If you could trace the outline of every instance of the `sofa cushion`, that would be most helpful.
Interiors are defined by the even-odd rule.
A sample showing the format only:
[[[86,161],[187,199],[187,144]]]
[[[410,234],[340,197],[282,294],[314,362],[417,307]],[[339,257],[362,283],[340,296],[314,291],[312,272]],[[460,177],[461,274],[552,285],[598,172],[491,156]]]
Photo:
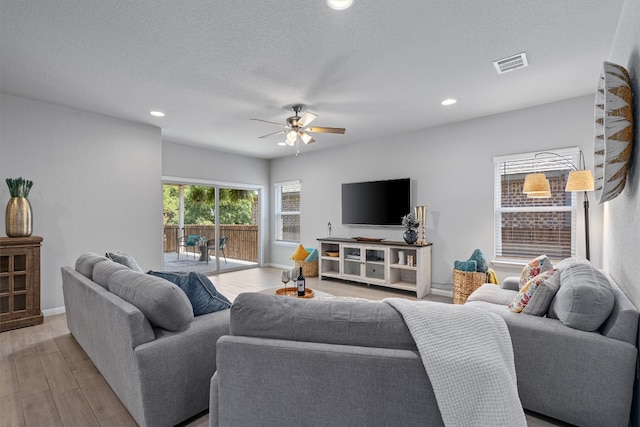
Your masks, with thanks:
[[[231,308],[230,333],[236,335],[297,341],[372,347],[416,350],[415,343],[401,315],[390,305],[372,301],[343,300],[338,298],[308,299],[289,298],[258,293],[242,293],[235,299]]]
[[[105,256],[110,259],[116,262],[124,265],[128,267],[132,270],[138,272],[144,272],[137,262],[133,256],[123,251],[119,250],[115,252],[106,252]]]
[[[614,295],[607,277],[591,265],[579,263],[568,266],[561,272],[560,287],[549,308],[549,317],[554,317],[560,320],[566,326],[586,331],[595,331],[602,325],[612,312],[614,304]]]
[[[102,262],[95,265],[93,271],[93,281],[104,288],[108,290],[108,281],[112,274],[117,271],[126,270],[130,271],[129,267],[119,263],[110,260],[106,260],[106,262]]]
[[[523,311],[541,284],[555,273],[555,270],[549,270],[541,273],[528,281],[520,290],[507,309],[515,313],[519,313]]]
[[[214,285],[205,275],[194,272],[163,272],[149,271],[148,274],[165,279],[177,285],[187,295],[192,307],[194,316],[202,315],[230,308],[231,303],[225,296],[218,292]]]
[[[546,255],[540,255],[527,263],[527,264],[523,269],[522,273],[521,273],[519,285],[520,289],[532,279],[537,276],[541,273],[549,270],[553,268],[552,263]]]
[[[522,313],[538,316],[543,316],[547,314],[550,304],[560,287],[560,278],[561,274],[559,270],[555,270],[553,274],[541,283],[538,286],[533,295],[522,311]]]
[[[518,291],[504,289],[496,285],[487,283],[482,285],[477,289],[471,293],[471,295],[467,298],[467,302],[478,301],[483,301],[504,306],[508,306],[514,299],[518,292]]]
[[[185,328],[194,318],[192,307],[185,293],[177,286],[162,278],[128,270],[122,270],[112,274],[108,282],[108,289],[116,295],[135,306],[141,311],[153,326],[162,328],[171,331],[179,331]]]
[[[75,266],[75,270],[79,273],[91,280],[93,279],[93,272],[94,266],[98,263],[108,260],[106,257],[99,255],[95,253],[85,253],[87,254],[80,255],[76,261]]]

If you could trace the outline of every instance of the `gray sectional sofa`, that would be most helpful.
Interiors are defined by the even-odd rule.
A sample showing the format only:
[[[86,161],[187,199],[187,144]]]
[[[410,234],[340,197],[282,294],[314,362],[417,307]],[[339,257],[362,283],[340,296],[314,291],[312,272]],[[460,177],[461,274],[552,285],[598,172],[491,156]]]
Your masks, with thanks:
[[[229,333],[229,309],[194,317],[191,304],[185,293],[177,286],[162,278],[138,272],[96,254],[85,254],[78,258],[75,268],[62,267],[63,288],[68,327],[72,334],[139,425],[151,427],[173,426],[207,409],[209,402],[209,382],[216,369],[216,343],[218,338]]]
[[[338,425],[361,426],[439,426],[442,421],[429,378],[424,368],[412,337],[399,313],[385,303],[329,299],[304,301],[248,292],[237,297],[231,310],[230,334],[219,339],[217,349],[217,372],[211,380],[209,426],[323,426]],[[589,332],[573,328],[554,318],[507,312],[507,306],[517,293],[494,285],[473,296],[467,304],[497,313],[504,318],[512,339],[519,394],[524,408],[569,423],[584,426],[628,426],[635,377],[638,312],[613,281],[609,280],[614,300],[610,312],[599,330]]]

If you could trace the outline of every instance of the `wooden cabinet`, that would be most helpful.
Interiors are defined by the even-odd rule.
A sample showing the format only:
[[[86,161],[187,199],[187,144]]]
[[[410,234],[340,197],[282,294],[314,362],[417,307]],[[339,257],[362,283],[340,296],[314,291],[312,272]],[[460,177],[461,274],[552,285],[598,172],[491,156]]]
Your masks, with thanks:
[[[331,278],[354,281],[400,289],[416,292],[417,298],[422,298],[431,293],[431,243],[423,246],[409,245],[403,242],[389,242],[385,241],[368,243],[358,242],[353,239],[325,238],[318,240],[320,244],[319,275],[321,279]]]
[[[40,303],[40,249],[43,238],[35,236],[14,238],[0,237],[0,332],[12,329],[41,324],[43,320]]]

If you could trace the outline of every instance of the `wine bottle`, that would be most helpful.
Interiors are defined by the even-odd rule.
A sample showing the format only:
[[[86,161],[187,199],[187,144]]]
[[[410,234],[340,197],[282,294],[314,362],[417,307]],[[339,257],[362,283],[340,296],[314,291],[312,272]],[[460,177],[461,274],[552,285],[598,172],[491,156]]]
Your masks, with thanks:
[[[296,280],[297,286],[297,293],[299,297],[305,295],[305,277],[303,276],[302,267],[300,267],[299,272],[299,274]]]

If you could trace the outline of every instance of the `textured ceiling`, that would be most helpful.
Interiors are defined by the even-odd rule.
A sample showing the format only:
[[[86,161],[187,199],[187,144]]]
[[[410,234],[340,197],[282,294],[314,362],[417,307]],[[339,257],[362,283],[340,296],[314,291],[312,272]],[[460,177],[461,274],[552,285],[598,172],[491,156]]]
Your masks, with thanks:
[[[352,8],[341,12],[329,9],[323,0],[235,0],[182,1],[138,0],[0,0],[0,91],[161,127],[166,140],[263,158],[275,158],[294,154],[293,148],[276,146],[281,136],[257,139],[262,135],[279,130],[276,126],[248,120],[253,117],[285,124],[291,104],[302,103],[318,116],[313,125],[347,128],[346,135],[316,134],[316,143],[301,149],[301,153],[425,128],[587,94],[594,93],[603,60],[607,60],[624,0],[440,0],[354,1]],[[498,76],[491,61],[526,51],[530,66]],[[455,106],[443,107],[439,102],[450,96],[460,100]],[[148,115],[151,109],[163,110],[168,116],[159,119]]]

